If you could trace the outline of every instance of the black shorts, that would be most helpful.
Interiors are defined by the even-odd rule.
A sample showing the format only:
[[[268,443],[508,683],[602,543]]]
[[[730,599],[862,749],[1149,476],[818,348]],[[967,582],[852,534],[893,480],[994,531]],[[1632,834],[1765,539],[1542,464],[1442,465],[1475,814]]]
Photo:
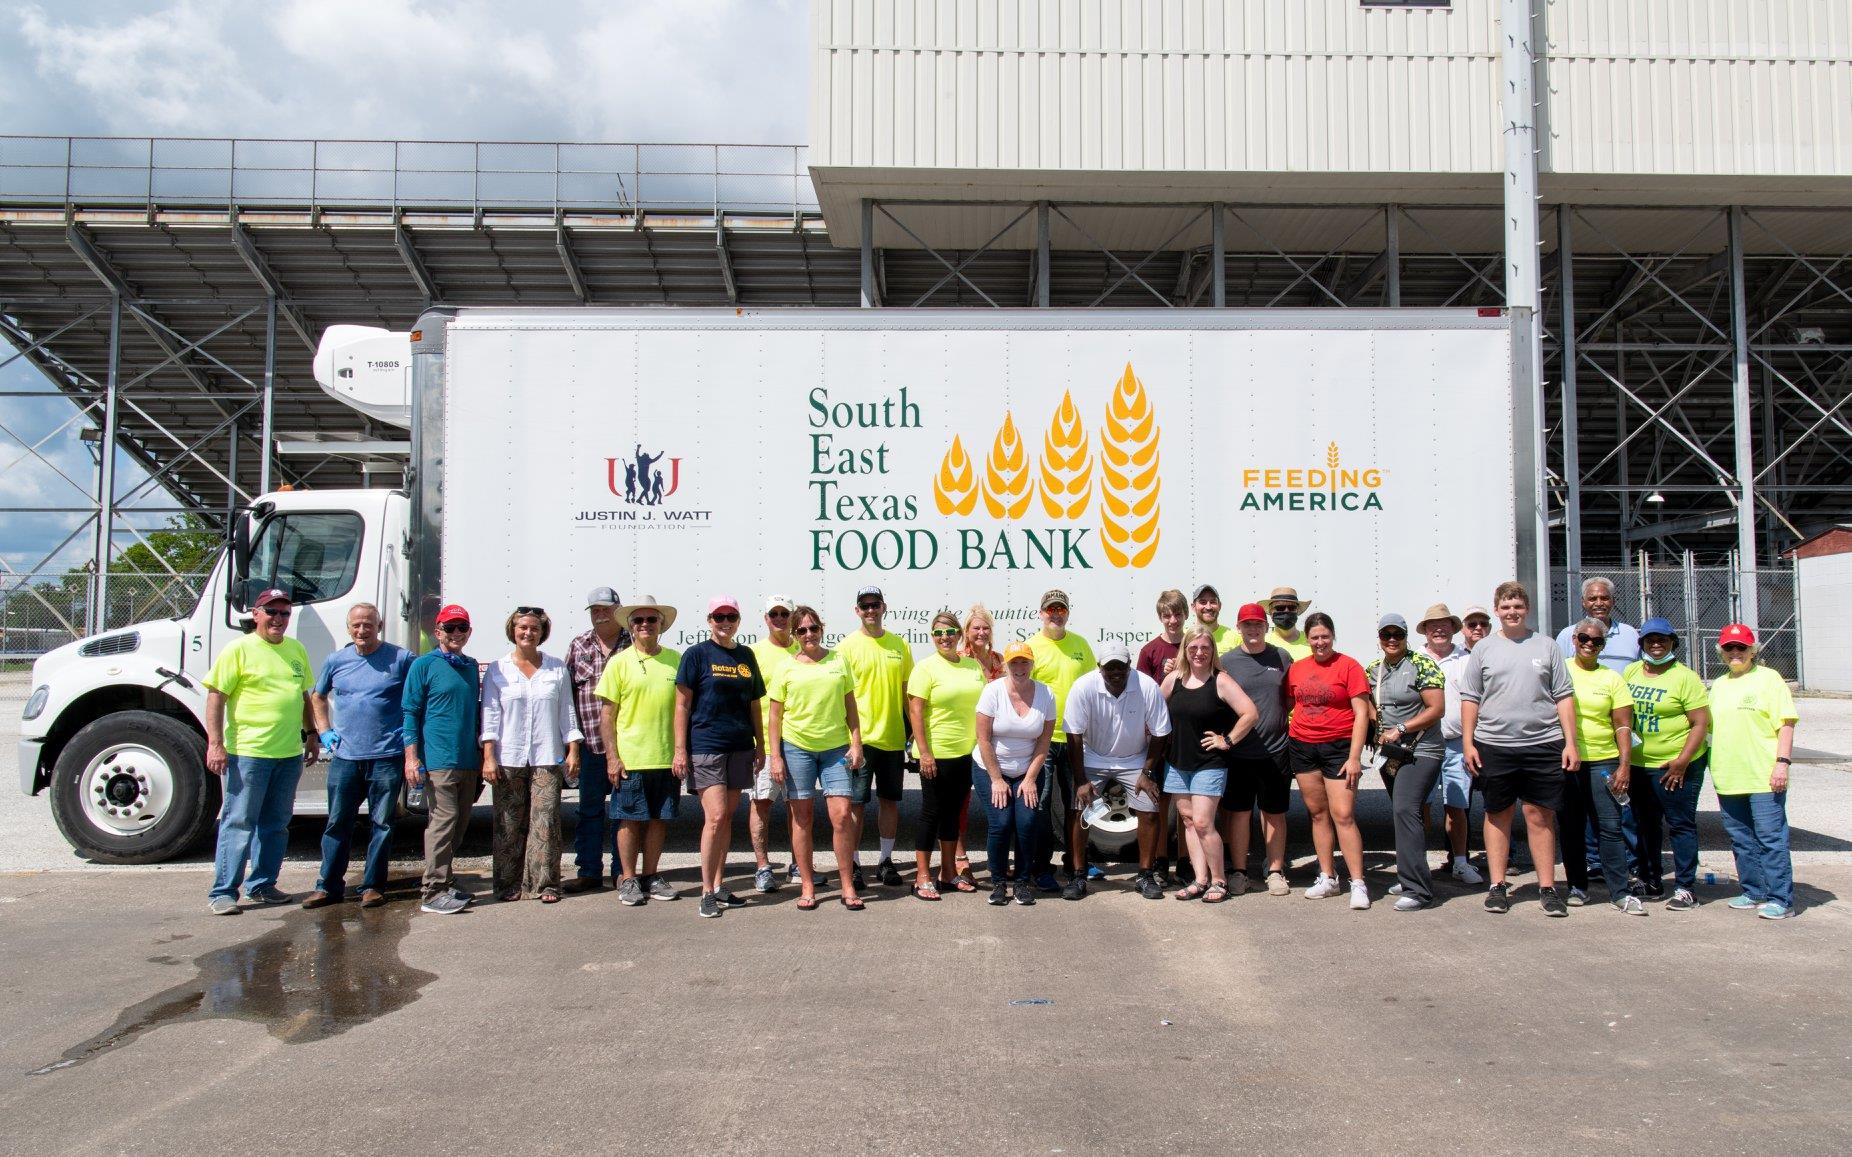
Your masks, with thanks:
[[[1295,775],[1319,772],[1327,779],[1344,779],[1343,767],[1349,756],[1351,742],[1347,739],[1315,743],[1289,739],[1286,751],[1289,770]]]
[[[1229,756],[1227,786],[1219,806],[1220,810],[1233,812],[1246,811],[1257,806],[1264,813],[1278,815],[1286,812],[1290,805],[1291,776],[1284,767],[1284,752],[1258,757]]]
[[[1476,746],[1483,765],[1477,780],[1483,792],[1487,812],[1503,811],[1520,801],[1555,810],[1562,808],[1566,779],[1561,764],[1563,746],[1556,743],[1518,747],[1500,747],[1481,743]]]
[[[865,770],[873,772],[874,794],[880,800],[898,802],[903,799],[905,758],[903,751],[891,751],[870,746],[864,746]]]

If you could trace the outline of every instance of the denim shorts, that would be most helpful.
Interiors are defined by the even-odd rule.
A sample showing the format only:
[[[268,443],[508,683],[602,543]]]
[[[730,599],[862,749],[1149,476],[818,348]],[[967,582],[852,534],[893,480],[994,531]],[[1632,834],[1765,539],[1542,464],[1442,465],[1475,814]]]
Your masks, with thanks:
[[[825,794],[850,795],[846,761],[847,745],[817,752],[813,752],[786,741],[782,745],[782,754],[786,769],[785,795],[791,800],[807,800],[816,797],[820,779],[825,789]],[[832,773],[838,771],[841,791],[829,791]]]
[[[1226,766],[1209,766],[1186,772],[1173,765],[1168,765],[1163,785],[1166,794],[1220,797],[1226,791],[1227,771]]]
[[[606,806],[608,819],[620,821],[637,822],[675,819],[678,813],[680,785],[670,770],[666,769],[630,770],[611,793]]]
[[[1473,778],[1464,763],[1462,739],[1446,739],[1442,757],[1442,775],[1435,788],[1444,806],[1464,810],[1470,810]]]

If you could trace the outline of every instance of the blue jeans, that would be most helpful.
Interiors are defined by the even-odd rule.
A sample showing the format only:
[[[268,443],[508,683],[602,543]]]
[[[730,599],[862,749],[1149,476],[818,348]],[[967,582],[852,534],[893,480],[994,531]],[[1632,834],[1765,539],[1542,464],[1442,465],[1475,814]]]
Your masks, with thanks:
[[[1635,769],[1629,793],[1637,805],[1641,799],[1640,787],[1648,783],[1658,816],[1650,815],[1648,809],[1639,809],[1642,846],[1654,846],[1658,841],[1649,839],[1645,826],[1649,823],[1656,824],[1661,816],[1672,846],[1676,888],[1695,889],[1699,851],[1696,817],[1698,801],[1708,763],[1708,753],[1692,760],[1680,789],[1672,792],[1659,781],[1665,767]],[[1649,891],[1656,891],[1662,886],[1662,866],[1655,854],[1641,864],[1643,880]]]
[[[1632,859],[1624,835],[1624,821],[1629,810],[1616,800],[1608,784],[1618,765],[1617,759],[1586,764],[1583,768],[1588,791],[1589,815],[1587,822],[1597,832],[1594,847],[1596,864],[1612,900],[1618,901],[1628,894]],[[1643,789],[1639,768],[1631,771],[1630,792]]]
[[[606,801],[611,792],[606,755],[588,750],[582,744],[574,843],[577,874],[579,878],[597,880],[604,876],[604,853],[610,849],[615,875],[617,859],[615,847],[616,822],[607,820]]]
[[[223,779],[224,796],[219,822],[214,881],[209,895],[237,898],[242,884],[252,890],[275,885],[287,847],[288,826],[302,769],[302,756],[276,759],[229,755]],[[247,882],[245,870],[249,858],[251,871]]]
[[[1793,907],[1793,881],[1786,804],[1786,791],[1733,795],[1718,795],[1724,826],[1731,841],[1738,874],[1744,894],[1757,901],[1776,903],[1787,909]]]
[[[1026,880],[1036,847],[1038,817],[1043,813],[1049,774],[1046,766],[1038,779],[1038,807],[1031,808],[1022,801],[1022,790],[1026,777],[1005,780],[1011,788],[1008,806],[995,809],[991,803],[991,778],[987,771],[973,772],[973,789],[982,801],[988,821],[987,850],[988,868],[993,885],[1011,877],[1011,850],[1015,853],[1016,878]]]
[[[403,754],[368,760],[331,759],[327,781],[328,819],[321,841],[322,860],[315,888],[337,898],[344,894],[352,837],[362,799],[366,801],[371,831],[367,847],[361,889],[383,891],[388,875],[388,847],[403,770]]]

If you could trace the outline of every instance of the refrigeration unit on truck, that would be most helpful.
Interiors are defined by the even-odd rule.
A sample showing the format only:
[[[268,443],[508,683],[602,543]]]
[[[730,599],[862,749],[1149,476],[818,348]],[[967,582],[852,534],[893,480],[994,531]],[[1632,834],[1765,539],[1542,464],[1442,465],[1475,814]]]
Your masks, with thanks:
[[[59,827],[81,854],[115,863],[174,857],[210,834],[220,795],[203,762],[204,673],[226,642],[251,628],[250,598],[272,585],[293,591],[299,608],[289,627],[317,664],[345,642],[344,613],[356,601],[379,606],[387,640],[424,650],[439,605],[460,602],[476,616],[471,654],[484,661],[503,654],[502,619],[517,604],[549,607],[557,625],[547,649],[559,654],[582,625],[584,591],[604,584],[685,609],[666,645],[682,650],[703,635],[698,607],[722,591],[753,607],[770,591],[819,608],[832,640],[855,627],[855,591],[879,585],[896,629],[925,657],[932,614],[983,602],[996,618],[998,647],[1037,631],[1040,594],[1059,587],[1072,599],[1071,629],[1138,647],[1155,632],[1158,593],[1213,581],[1228,610],[1285,582],[1337,618],[1340,646],[1365,653],[1380,612],[1484,600],[1512,574],[1526,521],[1516,517],[1508,322],[1473,310],[983,311],[473,308],[427,312],[409,335],[335,326],[315,361],[327,392],[412,434],[407,489],[263,494],[241,517],[192,614],[111,630],[44,655],[35,665],[20,747],[21,789],[49,795]],[[322,778],[311,768],[298,795],[299,812],[325,810]]]

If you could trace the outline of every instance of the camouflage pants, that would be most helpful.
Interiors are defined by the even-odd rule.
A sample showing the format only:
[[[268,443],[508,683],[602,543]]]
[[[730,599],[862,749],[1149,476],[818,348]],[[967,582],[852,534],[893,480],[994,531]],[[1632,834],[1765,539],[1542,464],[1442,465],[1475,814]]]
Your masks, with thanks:
[[[561,830],[560,807],[562,772],[558,766],[522,767],[499,767],[493,789],[494,821],[492,855],[493,890],[498,897],[518,888],[525,898],[536,897],[543,889],[560,887]]]

